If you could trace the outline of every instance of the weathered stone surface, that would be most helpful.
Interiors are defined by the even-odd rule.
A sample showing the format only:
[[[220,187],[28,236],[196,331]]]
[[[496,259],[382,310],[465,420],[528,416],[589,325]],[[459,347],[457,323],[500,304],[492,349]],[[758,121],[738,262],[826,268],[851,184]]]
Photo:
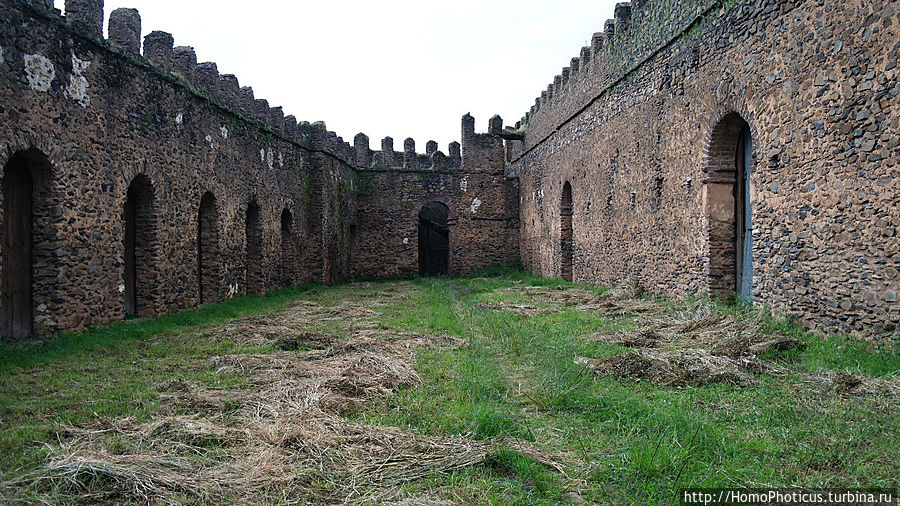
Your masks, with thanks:
[[[357,277],[390,277],[419,273],[419,212],[429,202],[438,202],[446,206],[449,212],[450,272],[458,274],[471,272],[488,266],[512,263],[518,259],[518,189],[516,180],[506,177],[504,159],[495,155],[503,150],[503,140],[495,135],[474,133],[474,120],[468,115],[463,121],[463,128],[471,128],[471,132],[463,137],[462,151],[468,154],[460,166],[459,146],[451,145],[449,150],[457,156],[447,158],[433,146],[424,158],[429,164],[419,163],[416,169],[409,169],[410,151],[414,146],[411,139],[406,140],[402,167],[395,163],[401,154],[380,152],[369,155],[357,144],[357,159],[395,160],[393,167],[380,163],[357,171],[358,237],[354,238],[351,254],[353,275]],[[382,146],[392,149],[392,142],[382,142]],[[368,140],[363,136],[356,136],[360,143]]]
[[[0,143],[3,213],[21,218],[26,194],[7,189],[30,183],[32,320],[37,333],[80,328],[120,318],[126,313],[127,244],[141,243],[135,269],[143,302],[137,314],[153,314],[299,281],[340,282],[355,276],[396,276],[418,272],[418,210],[437,202],[447,207],[450,272],[462,273],[520,258],[527,268],[545,275],[570,274],[561,251],[572,251],[571,273],[577,281],[612,284],[633,276],[657,292],[674,295],[734,293],[738,286],[737,140],[746,124],[752,139],[749,185],[754,303],[792,314],[809,326],[867,334],[896,333],[900,320],[898,300],[900,112],[897,62],[900,18],[890,2],[782,1],[647,0],[618,6],[615,14],[544,91],[514,129],[503,129],[503,119],[492,117],[486,134],[478,134],[472,116],[463,116],[460,143],[451,143],[446,156],[430,141],[421,155],[410,138],[399,153],[388,136],[375,153],[362,133],[351,146],[320,123],[298,122],[207,61],[198,65],[193,51],[163,31],[149,33],[140,57],[140,20],[135,10],[117,9],[110,18],[110,46],[101,43],[102,1],[69,0],[64,20],[43,1],[0,0]],[[0,315],[10,312],[16,265],[25,249],[8,231],[26,223],[12,221],[2,227]]]
[[[574,200],[575,279],[607,285],[634,276],[656,291],[675,296],[721,291],[730,279],[733,291],[734,266],[715,266],[711,259],[735,255],[733,242],[711,242],[717,228],[734,222],[733,216],[713,219],[710,204],[724,201],[715,186],[731,191],[734,167],[709,165],[717,145],[712,138],[721,119],[735,112],[751,126],[754,147],[752,173],[754,304],[797,315],[808,326],[862,333],[895,332],[900,322],[900,308],[895,299],[900,246],[892,228],[900,215],[898,176],[900,111],[896,65],[900,18],[888,2],[738,2],[726,11],[707,0],[681,0],[649,3],[632,14],[628,33],[594,37],[594,60],[529,113],[523,154],[513,159],[513,171],[521,176],[521,255],[525,267],[545,275],[560,275],[560,199],[564,182],[571,181]]]
[[[347,236],[355,209],[348,185],[353,168],[343,159],[306,142],[284,138],[197,95],[163,71],[96,44],[83,43],[84,31],[39,16],[24,24],[31,11],[24,3],[1,1],[0,46],[11,56],[0,87],[0,177],[25,155],[35,187],[33,221],[33,330],[39,334],[100,324],[123,317],[125,310],[125,243],[124,213],[129,186],[140,180],[148,180],[151,204],[145,222],[152,225],[148,241],[150,254],[142,257],[137,282],[145,300],[138,313],[145,316],[197,305],[199,296],[198,229],[201,197],[209,191],[215,201],[217,241],[214,245],[215,274],[205,282],[218,299],[247,292],[246,215],[250,202],[258,204],[261,232],[259,263],[260,290],[303,281],[337,282],[349,279],[348,258],[340,237]],[[25,55],[35,55],[33,67],[45,69],[30,82]],[[282,217],[287,215],[291,233],[282,235]],[[191,67],[193,54],[186,49],[178,51]],[[171,38],[162,37],[162,46],[171,48]],[[41,159],[49,163],[49,170],[41,169]]]

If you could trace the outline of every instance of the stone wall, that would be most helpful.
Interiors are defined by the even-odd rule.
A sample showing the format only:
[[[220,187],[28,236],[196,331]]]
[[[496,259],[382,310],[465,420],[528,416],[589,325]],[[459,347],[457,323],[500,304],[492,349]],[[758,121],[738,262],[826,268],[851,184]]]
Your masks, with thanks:
[[[752,302],[798,316],[808,326],[867,334],[896,333],[900,317],[898,263],[900,116],[897,60],[900,18],[894,1],[782,0],[643,0],[616,6],[615,16],[559,74],[516,127],[504,129],[500,117],[491,118],[487,133],[476,134],[472,116],[463,116],[461,141],[442,153],[432,141],[420,155],[409,138],[398,152],[388,137],[375,152],[361,133],[351,146],[320,123],[299,123],[209,62],[198,63],[191,47],[174,47],[173,35],[157,31],[140,40],[140,15],[133,9],[115,9],[102,40],[102,0],[67,0],[65,17],[47,0],[0,0],[0,182],[0,325],[6,338],[82,328],[134,315],[153,315],[235,295],[306,281],[337,283],[360,277],[405,276],[419,272],[419,220],[425,215],[433,235],[449,230],[449,272],[463,273],[519,259],[535,273],[609,285],[631,277],[666,295],[733,294],[741,288],[740,266],[752,265]],[[747,164],[750,208],[739,206],[744,168],[737,145],[749,136],[752,145]],[[742,236],[740,213],[753,211],[750,233]],[[751,244],[749,264],[741,262],[739,236]]]
[[[81,328],[123,318],[131,282],[126,280],[128,241],[135,243],[136,314],[144,316],[197,305],[203,278],[207,301],[248,292],[248,280],[257,279],[253,291],[306,281],[336,282],[349,279],[348,257],[339,238],[347,235],[356,212],[350,189],[352,148],[320,125],[301,124],[253,96],[250,87],[239,88],[235,76],[219,76],[214,63],[197,63],[191,48],[173,48],[171,35],[155,31],[144,39],[144,56],[138,55],[140,23],[136,10],[115,10],[109,24],[110,41],[101,40],[102,2],[69,0],[64,18],[47,2],[2,0],[0,27],[0,170],[29,173],[33,186],[33,319],[35,333]],[[200,233],[200,202],[207,192],[215,205],[204,223],[214,223],[214,235]],[[5,233],[2,247],[5,267],[25,240]],[[126,196],[139,200],[135,231],[126,230]],[[15,279],[4,272],[4,286],[14,288],[3,295],[4,305],[17,300]],[[248,208],[258,208],[259,233],[247,234]],[[247,242],[258,243],[258,253],[248,261]],[[203,263],[198,258],[199,237],[206,246]],[[11,180],[2,173],[5,195],[17,195],[7,187]],[[11,206],[0,202],[6,218]]]
[[[574,279],[609,285],[633,276],[658,292],[674,296],[734,292],[735,148],[741,125],[748,124],[753,143],[750,178],[752,212],[753,302],[781,313],[791,313],[811,327],[875,334],[895,333],[900,319],[898,297],[900,202],[897,161],[900,156],[900,114],[897,58],[900,23],[896,1],[780,0],[680,1],[648,0],[617,8],[617,19],[580,54],[577,73],[566,69],[519,124],[527,127],[523,153],[513,160],[513,170],[520,175],[521,257],[527,268],[545,275],[560,275],[560,205],[564,183],[571,182],[573,198]],[[680,14],[661,18],[663,11]]]
[[[518,182],[505,174],[504,141],[497,133],[475,134],[474,119],[467,114],[463,117],[462,146],[454,142],[449,146],[449,157],[437,150],[436,144],[429,142],[425,155],[416,155],[413,139],[406,139],[403,154],[392,151],[393,142],[389,137],[382,142],[382,151],[369,152],[368,138],[361,134],[356,138],[358,199],[358,234],[351,252],[354,277],[395,277],[418,274],[420,268],[418,234],[420,210],[430,202],[441,202],[449,210],[449,272],[456,274],[467,273],[490,266],[515,263],[518,259]],[[491,120],[495,127],[503,122],[496,117]]]

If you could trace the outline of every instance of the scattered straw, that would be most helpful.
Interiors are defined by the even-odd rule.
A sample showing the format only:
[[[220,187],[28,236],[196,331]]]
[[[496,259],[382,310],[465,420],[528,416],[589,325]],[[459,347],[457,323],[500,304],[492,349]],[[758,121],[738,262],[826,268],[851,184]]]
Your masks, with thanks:
[[[669,386],[698,385],[723,382],[746,386],[756,384],[753,372],[765,372],[771,374],[780,374],[780,372],[754,357],[744,357],[737,359],[711,354],[707,351],[696,349],[669,351],[638,349],[633,353],[594,360],[576,356],[576,363],[583,365],[599,375],[611,375],[623,379],[646,380]]]
[[[350,303],[328,308],[309,302],[299,302],[280,315],[239,319],[226,326],[219,338],[260,345],[272,345],[280,352],[221,356],[210,360],[214,372],[241,372],[244,378],[242,386],[219,390],[204,389],[177,379],[157,386],[166,405],[148,421],[98,419],[94,424],[61,428],[47,464],[33,473],[0,484],[0,498],[10,491],[25,493],[36,500],[50,502],[61,496],[87,502],[183,503],[188,502],[237,503],[324,503],[346,502],[381,489],[380,499],[389,499],[397,484],[435,473],[443,473],[487,462],[499,447],[511,448],[559,470],[554,458],[517,439],[475,440],[468,437],[424,437],[395,428],[356,423],[339,416],[401,387],[413,385],[421,380],[410,364],[418,347],[458,347],[463,341],[447,336],[389,332],[378,329],[371,310]],[[345,338],[305,331],[313,319],[319,322],[330,319],[348,319]]]
[[[858,396],[862,395],[881,396],[892,398],[900,398],[900,377],[896,376],[888,378],[876,378],[867,375],[821,370],[809,376],[810,381],[842,395]]]

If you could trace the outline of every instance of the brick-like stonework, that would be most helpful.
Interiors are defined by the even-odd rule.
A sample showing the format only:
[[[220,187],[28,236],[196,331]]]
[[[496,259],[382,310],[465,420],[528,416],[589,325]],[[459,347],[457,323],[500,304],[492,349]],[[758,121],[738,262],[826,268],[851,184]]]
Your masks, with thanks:
[[[84,328],[132,315],[147,316],[306,281],[336,283],[362,277],[407,276],[421,271],[461,273],[519,260],[533,272],[606,285],[633,278],[666,295],[733,294],[749,281],[754,304],[797,315],[807,326],[872,335],[896,334],[900,318],[898,258],[900,125],[898,68],[900,15],[895,1],[781,0],[638,0],[617,5],[614,18],[570,61],[516,126],[504,129],[500,117],[489,119],[487,133],[476,133],[472,116],[462,117],[461,143],[451,143],[446,154],[430,141],[421,155],[410,138],[396,151],[390,137],[374,152],[363,133],[351,145],[319,123],[299,122],[208,62],[198,62],[192,47],[175,45],[173,35],[155,30],[140,41],[141,17],[134,9],[116,9],[109,18],[109,40],[102,40],[103,0],[67,0],[64,17],[48,0],[0,0],[0,256],[0,334],[10,339]],[[742,214],[752,215],[751,230],[744,236]],[[740,206],[747,172],[749,206]]]
[[[357,277],[389,277],[419,274],[418,218],[421,208],[430,202],[440,202],[449,209],[449,273],[465,274],[487,266],[515,263],[518,259],[518,187],[516,179],[505,174],[504,141],[495,133],[475,134],[474,119],[466,114],[462,121],[462,146],[456,143],[451,144],[448,157],[436,149],[436,145],[429,146],[425,155],[416,155],[414,143],[407,138],[405,153],[393,152],[391,138],[383,140],[381,151],[373,153],[368,150],[368,139],[364,136],[356,136],[357,162],[360,168],[357,172],[358,232],[351,254],[353,261],[353,275]],[[494,117],[491,124],[497,125],[500,118]]]
[[[27,157],[33,183],[33,320],[36,333],[83,328],[122,318],[126,310],[125,208],[129,186],[147,182],[137,194],[148,207],[137,210],[138,236],[148,231],[136,254],[138,315],[149,315],[197,305],[200,294],[198,245],[201,198],[208,193],[213,199],[215,236],[204,256],[207,301],[302,281],[342,281],[350,279],[346,256],[337,239],[341,230],[346,233],[354,215],[353,200],[342,183],[352,179],[351,149],[319,125],[300,124],[257,102],[240,99],[235,78],[201,71],[215,68],[214,63],[182,69],[198,71],[192,80],[168,66],[172,36],[147,36],[145,53],[153,47],[159,60],[152,63],[132,53],[140,41],[127,41],[140,31],[109,27],[119,39],[113,45],[98,39],[100,15],[90,10],[103,2],[77,2],[78,14],[64,17],[46,6],[3,0],[0,42],[3,57],[0,63],[0,165],[5,172]],[[257,262],[247,262],[247,210],[254,205],[258,208]],[[286,210],[291,219],[287,246],[282,246],[282,215]],[[287,278],[282,274],[283,251],[293,251]],[[132,15],[118,16],[123,22],[138,23]]]
[[[608,284],[634,276],[657,291],[674,296],[734,291],[734,152],[740,125],[747,123],[752,135],[751,197],[753,217],[754,304],[797,315],[810,326],[872,334],[895,333],[900,320],[897,229],[900,219],[897,160],[900,155],[900,115],[897,58],[900,24],[896,2],[774,1],[649,0],[618,9],[616,22],[606,24],[615,34],[598,34],[592,47],[547,91],[527,115],[524,153],[513,162],[521,184],[521,255],[526,267],[546,275],[560,275],[560,203],[563,184],[572,183],[575,280]]]

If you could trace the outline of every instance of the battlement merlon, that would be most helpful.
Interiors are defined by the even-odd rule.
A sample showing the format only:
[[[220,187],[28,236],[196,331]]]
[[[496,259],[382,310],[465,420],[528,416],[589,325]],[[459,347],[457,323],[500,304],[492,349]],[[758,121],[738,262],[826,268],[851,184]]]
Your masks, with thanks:
[[[65,14],[66,22],[74,29],[81,34],[94,39],[102,39],[102,33],[104,12],[103,9],[104,5],[103,0],[65,0]]]
[[[141,18],[138,10],[129,8],[116,8],[110,15],[108,23],[108,37],[110,42],[122,50],[127,53],[136,55],[140,54],[141,46]]]
[[[367,167],[371,166],[372,160],[372,153],[369,144],[369,137],[363,133],[358,133],[354,138],[354,145],[355,156],[354,161],[357,167]]]
[[[196,53],[193,48],[188,46],[176,46],[173,51],[173,71],[179,74],[189,82],[192,83],[196,81],[197,61]]]
[[[620,33],[626,32],[630,23],[632,15],[632,8],[629,2],[617,3],[614,9],[614,15],[616,30]]]
[[[372,151],[369,146],[369,137],[363,133],[358,133],[354,138],[353,147],[347,145],[357,168],[361,170],[373,169],[386,170],[433,170],[437,171],[459,169],[461,160],[459,143],[454,142],[449,145],[450,157],[438,150],[437,142],[431,140],[426,143],[426,154],[416,153],[414,139],[408,137],[404,142],[404,149],[402,153],[395,152],[393,146],[393,137],[385,137],[381,142],[381,151]]]
[[[494,115],[489,122],[488,133],[482,134],[476,134],[474,130],[475,119],[468,113],[462,117],[461,171],[466,172],[484,172],[503,173],[505,169],[505,149],[504,140],[499,135],[502,128],[502,118]]]
[[[415,141],[411,138],[407,138],[404,142],[403,164],[403,168],[408,169],[413,169],[418,167],[417,159],[415,149]]]
[[[174,54],[174,37],[170,33],[156,30],[149,33],[144,39],[143,56],[157,65],[164,70],[168,71],[172,69]]]

